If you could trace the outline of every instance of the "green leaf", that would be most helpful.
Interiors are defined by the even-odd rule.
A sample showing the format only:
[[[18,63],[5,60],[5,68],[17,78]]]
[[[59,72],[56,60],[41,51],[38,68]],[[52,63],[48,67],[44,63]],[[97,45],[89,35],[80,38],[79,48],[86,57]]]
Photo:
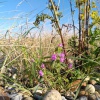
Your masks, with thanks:
[[[23,34],[24,37],[28,35],[28,33],[33,29],[37,27],[33,27],[31,28]]]

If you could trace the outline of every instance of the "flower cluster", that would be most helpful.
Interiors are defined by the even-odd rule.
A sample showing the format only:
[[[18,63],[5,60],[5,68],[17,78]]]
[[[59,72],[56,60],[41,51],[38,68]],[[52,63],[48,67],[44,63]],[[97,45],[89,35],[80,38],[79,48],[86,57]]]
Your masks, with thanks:
[[[60,55],[60,62],[64,63],[63,62],[65,61],[65,55],[66,54],[62,53]]]
[[[42,77],[44,74],[42,70],[40,70],[39,73],[40,76]]]
[[[40,70],[39,73],[40,76],[42,77],[44,74],[42,70]],[[42,62],[41,67],[43,70],[45,67],[45,66]]]
[[[45,66],[42,62],[41,67],[43,70],[45,67]]]
[[[61,44],[59,44],[58,47],[63,47],[63,45]]]
[[[57,58],[57,55],[55,54],[54,53],[51,57],[51,58],[54,62]]]
[[[52,53],[51,59],[52,61],[56,61],[57,60],[57,56],[58,56],[59,61],[62,63],[64,63],[65,59],[65,54],[61,51],[60,55],[59,53],[58,55],[54,53],[53,55]],[[72,68],[73,66],[72,60],[70,59],[69,58],[68,68]],[[42,77],[44,74],[42,70],[40,70],[39,73],[40,76]],[[43,69],[45,68],[45,65],[42,63],[40,67]],[[58,47],[63,47],[63,45],[61,44],[59,44]]]
[[[61,64],[62,63],[65,61],[65,55],[66,54],[63,53],[59,54]],[[51,59],[52,61],[56,61],[57,57],[57,54],[53,53],[55,54],[52,54]],[[61,44],[59,44],[58,47],[63,47],[63,45]]]
[[[65,60],[65,55],[66,54],[62,53],[58,56],[60,56],[60,62],[62,62],[62,64]],[[57,57],[57,54],[53,54],[51,57],[52,60],[55,61],[56,61]]]

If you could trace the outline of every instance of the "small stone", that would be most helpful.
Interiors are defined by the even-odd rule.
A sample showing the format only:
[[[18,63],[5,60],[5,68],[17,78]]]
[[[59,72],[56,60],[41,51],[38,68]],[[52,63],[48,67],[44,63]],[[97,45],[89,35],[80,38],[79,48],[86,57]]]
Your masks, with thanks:
[[[89,94],[88,99],[91,100],[100,100],[100,95],[97,91],[93,94]]]
[[[80,91],[78,96],[80,97],[81,96],[88,96],[88,92],[84,91],[86,90],[82,90]]]
[[[43,100],[62,100],[61,94],[56,90],[51,90],[47,92],[43,98]]]
[[[76,95],[71,91],[67,91],[65,95],[66,96],[70,96],[74,97]]]
[[[9,87],[5,86],[5,91],[6,89],[7,93],[12,94],[10,93],[15,93],[16,92],[15,87]]]
[[[88,84],[85,89],[85,91],[92,94],[93,93],[95,93],[95,88],[92,84]]]
[[[36,90],[36,93],[42,94],[42,90]]]
[[[66,96],[66,99],[69,100],[73,100],[73,97],[71,96]]]
[[[9,100],[11,99],[7,96],[5,96],[0,94],[1,96],[0,95],[0,100]]]
[[[99,81],[99,78],[96,78],[97,81]]]
[[[8,96],[12,99],[10,100],[22,100],[23,99],[23,95],[21,94],[15,93]]]
[[[33,96],[34,99],[37,100],[42,100],[43,98],[44,97],[40,95],[39,96],[36,92]]]
[[[18,78],[17,77],[17,74],[15,74],[11,77],[14,79]]]
[[[8,76],[11,77],[13,75],[10,73],[8,73]]]
[[[9,96],[7,94],[7,92],[6,94],[2,88],[0,88],[0,100],[10,100]]]
[[[95,95],[98,96],[96,97],[100,99],[100,95],[96,90]]]
[[[82,96],[78,99],[81,100],[88,100],[88,98],[86,96]]]
[[[73,63],[73,60],[72,59],[68,59],[69,64],[70,63]]]
[[[68,100],[63,96],[62,96],[62,100]]]
[[[91,77],[87,76],[84,81],[87,82],[91,79],[89,78]]]
[[[17,73],[17,69],[14,67],[11,68],[11,73],[13,74]]]
[[[82,86],[86,87],[87,83],[85,81],[84,83],[83,81]]]
[[[96,91],[100,94],[100,85],[94,85]]]
[[[90,80],[89,82],[90,84],[95,85],[97,82],[94,80]]]

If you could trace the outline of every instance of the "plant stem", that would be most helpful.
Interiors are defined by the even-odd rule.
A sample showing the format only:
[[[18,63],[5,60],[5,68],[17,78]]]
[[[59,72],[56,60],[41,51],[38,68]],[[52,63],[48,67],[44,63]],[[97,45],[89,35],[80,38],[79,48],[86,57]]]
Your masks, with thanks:
[[[66,65],[68,63],[67,56],[65,48],[65,46],[62,34],[61,30],[62,30],[60,27],[58,18],[56,10],[54,4],[53,0],[50,0],[51,6],[52,4],[53,11],[54,12],[52,12],[55,20],[58,32],[60,36],[63,47],[63,51],[65,55],[66,59],[65,62],[66,60]]]
[[[81,21],[80,12],[81,14],[80,5],[80,0],[78,0],[79,6],[79,55],[81,52]]]
[[[88,54],[88,35],[89,23],[89,14],[90,4],[90,0],[88,0],[86,4],[86,28],[85,32],[86,36],[86,54]]]

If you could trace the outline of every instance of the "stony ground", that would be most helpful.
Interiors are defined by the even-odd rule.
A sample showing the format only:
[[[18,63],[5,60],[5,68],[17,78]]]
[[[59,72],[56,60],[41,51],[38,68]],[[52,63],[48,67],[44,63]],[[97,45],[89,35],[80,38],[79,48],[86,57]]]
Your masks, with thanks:
[[[19,91],[18,91],[14,88],[10,86],[11,87],[0,87],[0,100],[74,100],[75,92],[77,92],[77,90],[75,91],[71,92],[73,91],[67,91],[66,94],[62,95],[56,90],[50,90],[45,92],[47,93],[43,94],[42,95],[42,90],[37,90],[36,93],[33,93],[33,97]],[[87,83],[86,81],[84,82],[83,83],[80,91],[78,96],[76,100],[100,100],[100,85],[95,82],[97,81],[93,80],[89,80],[85,79],[89,82]],[[73,82],[74,86],[76,84],[78,84],[82,81],[80,80],[75,80],[77,81]],[[73,87],[75,88],[77,89],[77,87]]]

